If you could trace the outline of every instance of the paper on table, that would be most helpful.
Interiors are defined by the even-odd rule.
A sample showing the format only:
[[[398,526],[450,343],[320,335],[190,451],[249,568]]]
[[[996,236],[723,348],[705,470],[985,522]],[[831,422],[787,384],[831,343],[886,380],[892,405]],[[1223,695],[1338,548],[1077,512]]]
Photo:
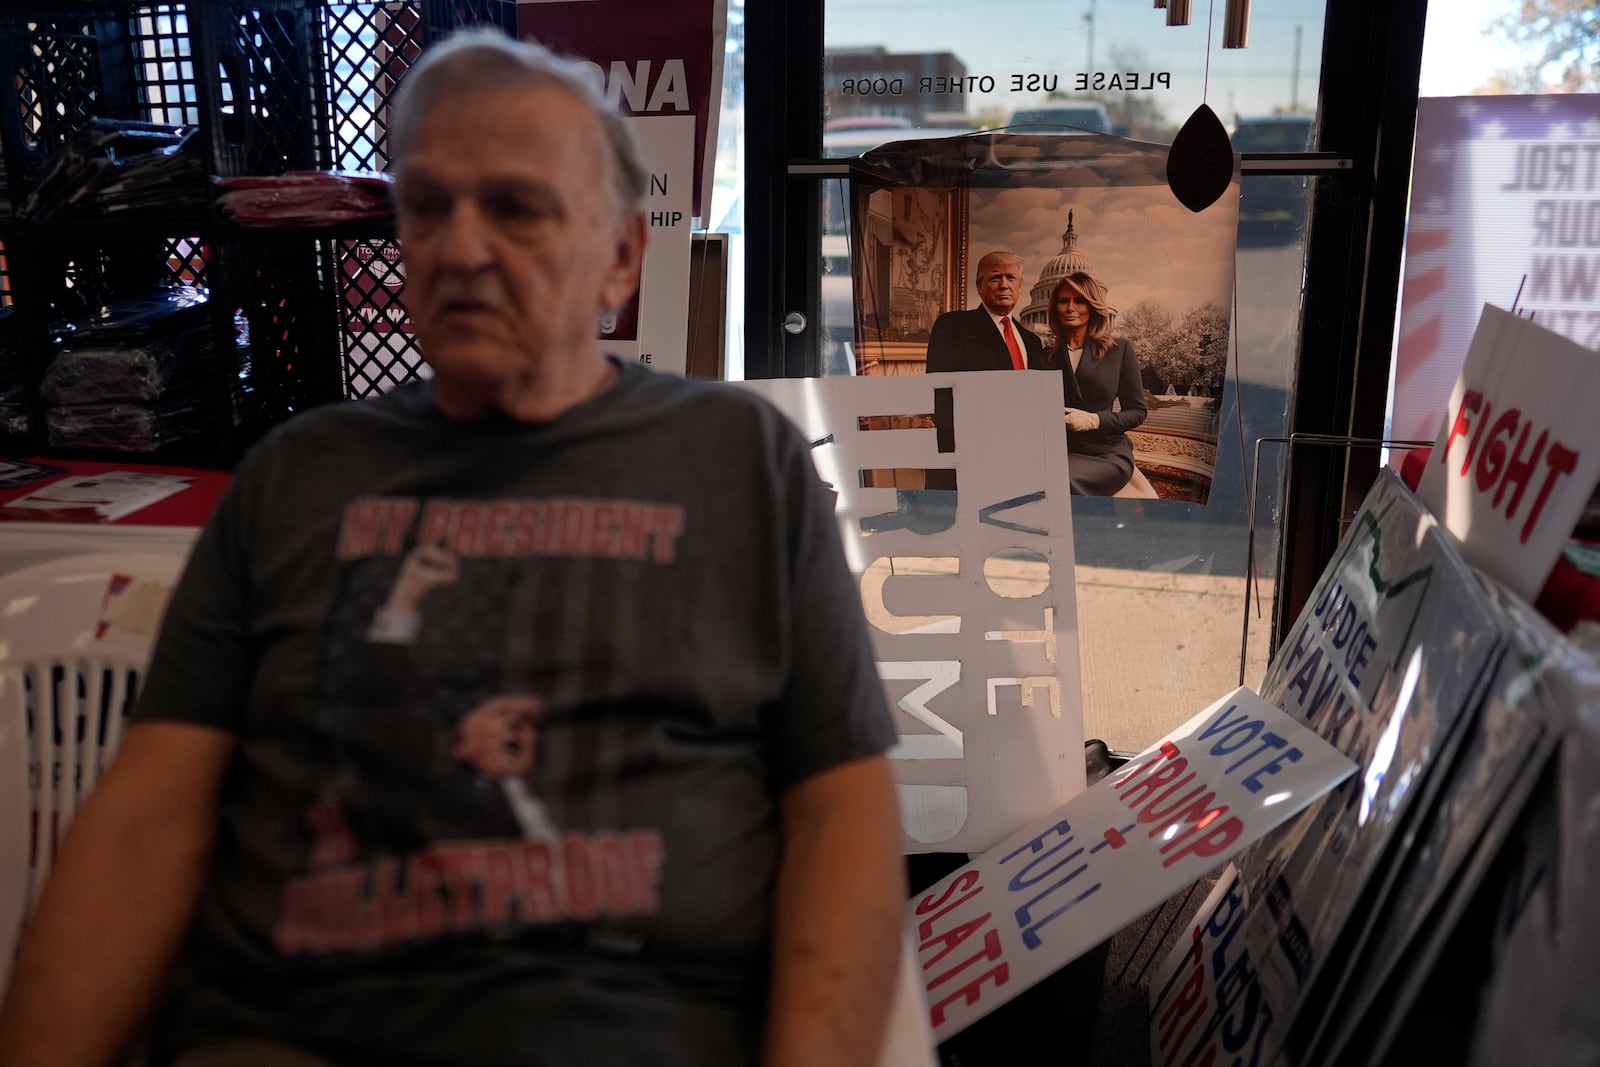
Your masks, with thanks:
[[[183,490],[191,483],[188,477],[130,471],[112,471],[101,474],[77,476],[63,479],[10,502],[0,512],[6,517],[24,519],[111,522]]]

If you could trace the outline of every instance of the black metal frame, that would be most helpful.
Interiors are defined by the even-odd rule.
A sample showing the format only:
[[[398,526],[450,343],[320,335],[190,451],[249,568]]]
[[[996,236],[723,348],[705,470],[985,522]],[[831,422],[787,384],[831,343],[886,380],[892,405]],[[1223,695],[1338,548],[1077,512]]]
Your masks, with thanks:
[[[1354,159],[1346,181],[1326,177],[1317,181],[1308,246],[1305,302],[1290,432],[1356,438],[1382,438],[1397,300],[1427,0],[1329,0],[1324,44],[1319,147]],[[1298,615],[1343,532],[1343,526],[1377,475],[1379,455],[1362,450],[1345,453],[1306,449],[1292,456],[1286,472],[1285,508],[1272,648]]]
[[[814,326],[796,334],[784,330],[785,317],[794,311],[812,319],[820,301],[820,204],[814,181],[792,179],[788,172],[789,161],[821,156],[823,41],[823,0],[787,3],[753,3],[746,6],[746,55],[767,58],[746,65],[746,149],[745,230],[749,239],[746,255],[746,320],[745,371],[749,378],[796,377],[814,374]]]

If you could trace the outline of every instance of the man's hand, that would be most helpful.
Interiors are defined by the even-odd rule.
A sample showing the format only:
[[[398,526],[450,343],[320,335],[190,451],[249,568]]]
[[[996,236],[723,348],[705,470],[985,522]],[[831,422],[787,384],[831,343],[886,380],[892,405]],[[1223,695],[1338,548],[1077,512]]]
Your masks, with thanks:
[[[452,552],[440,546],[419,545],[406,556],[385,607],[398,612],[417,612],[424,597],[433,589],[456,582],[460,574],[460,561]]]
[[[1096,430],[1100,428],[1100,419],[1097,413],[1069,407],[1064,408],[1066,424],[1070,430],[1079,431]]]
[[[887,758],[877,755],[842,764],[795,784],[781,798],[783,845],[774,910],[773,975],[764,1054],[764,1067],[868,1067],[876,1062],[892,1002],[902,947],[902,927],[906,898],[897,800]]]

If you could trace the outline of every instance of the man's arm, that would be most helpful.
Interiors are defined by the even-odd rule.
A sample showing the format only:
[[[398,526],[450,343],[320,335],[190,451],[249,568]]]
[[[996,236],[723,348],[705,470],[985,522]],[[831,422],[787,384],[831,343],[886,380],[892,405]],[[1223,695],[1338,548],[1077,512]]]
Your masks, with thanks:
[[[887,758],[879,754],[844,763],[798,782],[781,797],[783,844],[775,902],[772,986],[765,1045],[764,1067],[872,1065],[876,1061],[892,999],[901,951],[905,892],[897,800]]]
[[[234,735],[221,730],[173,722],[155,721],[131,724],[114,760],[71,826],[51,876],[27,926],[0,1017],[0,1062],[9,1067],[69,1067],[110,1064],[129,1045],[155,1004],[191,918],[203,884],[214,839],[220,786],[234,749]]]

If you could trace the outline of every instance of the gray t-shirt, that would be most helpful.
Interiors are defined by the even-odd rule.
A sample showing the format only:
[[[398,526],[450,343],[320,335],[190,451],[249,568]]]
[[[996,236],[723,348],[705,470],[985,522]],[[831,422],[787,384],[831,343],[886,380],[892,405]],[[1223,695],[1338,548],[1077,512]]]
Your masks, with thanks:
[[[422,382],[376,400],[315,411],[277,429],[242,462],[175,595],[135,715],[221,726],[241,738],[226,784],[214,865],[159,1028],[173,1048],[226,1036],[267,1034],[352,1063],[735,1064],[755,1061],[765,1005],[771,898],[780,844],[776,802],[785,788],[832,765],[886,749],[895,739],[825,489],[799,435],[772,407],[740,391],[625,367],[609,391],[545,424],[451,420],[436,411]]]

